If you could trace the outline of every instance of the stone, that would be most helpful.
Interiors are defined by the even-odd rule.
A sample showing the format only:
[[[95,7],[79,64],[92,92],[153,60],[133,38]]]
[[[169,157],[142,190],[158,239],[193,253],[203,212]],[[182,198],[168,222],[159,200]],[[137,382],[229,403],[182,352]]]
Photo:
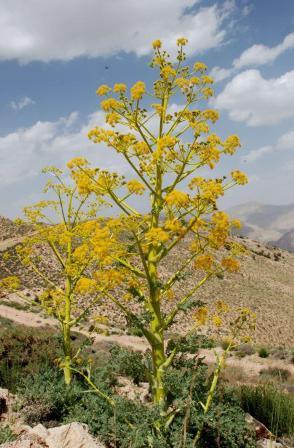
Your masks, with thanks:
[[[39,424],[33,428],[28,426],[24,427],[17,440],[0,445],[1,448],[78,448],[105,448],[105,446],[95,439],[89,434],[87,425],[75,422],[70,424],[48,429],[43,426],[44,425]]]

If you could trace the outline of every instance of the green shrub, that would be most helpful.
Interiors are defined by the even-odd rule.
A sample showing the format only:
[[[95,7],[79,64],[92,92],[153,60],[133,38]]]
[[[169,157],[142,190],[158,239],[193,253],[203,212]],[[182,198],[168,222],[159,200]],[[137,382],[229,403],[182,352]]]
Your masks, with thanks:
[[[288,370],[283,368],[275,367],[270,367],[266,369],[262,369],[260,372],[260,375],[263,376],[268,377],[272,377],[284,382],[285,381],[287,381],[291,376],[291,372]]]
[[[167,346],[167,351],[170,352],[175,348],[177,348],[177,352],[186,353],[194,354],[198,352],[200,348],[206,349],[215,348],[215,341],[207,337],[207,336],[196,333],[191,333],[187,335],[174,338],[169,340]]]
[[[263,358],[267,358],[269,356],[269,352],[268,351],[265,347],[261,347],[258,352],[259,357]]]
[[[10,427],[6,425],[4,426],[0,425],[0,444],[8,442],[10,442],[16,439],[16,436],[10,428]]]
[[[177,448],[182,445],[183,427],[188,411],[190,415],[187,425],[186,448],[191,447],[193,439],[203,421],[203,414],[200,402],[205,400],[209,387],[207,379],[207,367],[202,360],[196,360],[186,359],[181,355],[176,356],[170,370],[164,379],[171,408],[179,409],[168,430],[162,433],[156,432],[154,428],[154,422],[159,420],[159,410],[148,404],[144,404],[114,395],[115,375],[121,375],[123,370],[135,380],[141,375],[144,364],[148,364],[149,354],[145,360],[143,355],[116,347],[111,350],[111,355],[109,365],[95,369],[93,373],[93,381],[102,391],[116,401],[115,411],[103,398],[92,392],[81,376],[75,376],[70,388],[64,389],[62,372],[55,369],[40,370],[38,374],[25,376],[17,391],[18,395],[23,397],[21,407],[27,423],[32,424],[40,422],[47,426],[79,421],[89,425],[90,432],[105,442],[106,446],[121,448],[144,448],[148,447],[159,448]],[[217,448],[219,443],[228,448],[253,448],[254,442],[246,425],[243,411],[235,398],[231,394],[221,391],[217,396],[214,403],[205,418],[203,435],[199,446],[206,448]],[[131,373],[132,359],[137,370],[135,375]]]
[[[287,435],[291,437],[294,433],[294,402],[293,397],[282,392],[272,385],[263,385],[258,387],[248,386],[242,386],[239,390],[240,402],[243,409],[265,425],[277,436]]]
[[[111,356],[109,360],[109,368],[114,372],[118,374],[132,378],[135,384],[138,384],[143,381],[147,381],[146,370],[144,363],[144,359],[143,354],[139,352],[135,352],[119,346],[115,345],[110,350]]]
[[[44,365],[49,367],[54,365],[54,360],[59,356],[60,350],[60,343],[53,330],[42,328],[35,329],[15,324],[12,325],[10,321],[2,319],[0,333],[0,386],[15,392],[16,389],[23,376],[31,374],[36,374]]]
[[[249,356],[254,354],[255,353],[255,349],[254,348],[251,344],[247,343],[244,343],[239,345],[235,352],[236,352],[237,357],[242,358],[246,356]]]

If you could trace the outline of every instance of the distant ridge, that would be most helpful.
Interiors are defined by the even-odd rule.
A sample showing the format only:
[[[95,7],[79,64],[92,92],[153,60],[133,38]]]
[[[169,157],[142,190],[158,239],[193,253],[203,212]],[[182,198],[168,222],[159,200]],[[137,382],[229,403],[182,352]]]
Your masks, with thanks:
[[[238,218],[243,222],[243,228],[240,235],[247,236],[252,239],[259,240],[263,242],[270,243],[287,250],[294,251],[294,204],[282,205],[276,205],[264,204],[257,202],[250,202],[235,206],[227,210],[232,217]]]

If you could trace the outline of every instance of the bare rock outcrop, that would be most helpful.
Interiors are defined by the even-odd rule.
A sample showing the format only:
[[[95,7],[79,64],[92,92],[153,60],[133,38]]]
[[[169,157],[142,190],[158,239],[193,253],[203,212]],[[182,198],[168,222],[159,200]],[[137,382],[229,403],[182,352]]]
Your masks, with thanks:
[[[48,429],[43,426],[44,425],[39,424],[33,428],[28,426],[24,427],[18,438],[15,441],[6,443],[0,445],[1,448],[106,448],[103,444],[93,438],[88,432],[87,425],[75,422],[70,424]]]

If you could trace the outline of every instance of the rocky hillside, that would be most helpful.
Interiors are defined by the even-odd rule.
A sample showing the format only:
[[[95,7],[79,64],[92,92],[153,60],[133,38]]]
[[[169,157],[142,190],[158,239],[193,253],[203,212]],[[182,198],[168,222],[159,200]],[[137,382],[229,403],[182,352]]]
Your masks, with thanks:
[[[20,237],[27,233],[29,230],[29,226],[27,225],[20,225],[16,224],[11,220],[2,216],[0,216],[0,242],[8,239]]]
[[[236,237],[237,241],[243,243],[248,250],[242,261],[242,269],[238,274],[228,275],[223,279],[214,278],[204,285],[195,298],[201,300],[209,305],[219,299],[224,300],[233,308],[246,306],[250,308],[257,313],[257,320],[256,343],[261,344],[268,344],[272,346],[293,346],[294,334],[294,254],[242,237]],[[7,261],[0,256],[0,276],[7,275],[7,271],[12,272],[20,277],[24,287],[37,293],[43,287],[40,279],[33,273],[22,267],[15,253],[14,247],[9,247],[10,257]],[[173,251],[162,269],[162,277],[169,277],[186,258],[188,253],[186,244]],[[99,306],[99,314],[107,314],[111,319],[111,324],[117,329],[125,330],[125,322],[124,318],[117,309],[107,302],[105,302]],[[176,299],[190,290],[197,280],[197,274],[194,269],[190,268],[174,290]],[[173,331],[182,332],[190,328],[193,322],[190,315],[180,317],[174,326]],[[50,253],[46,253],[46,262],[50,268],[51,272],[56,268]],[[170,301],[164,305],[167,311],[174,306],[174,302]],[[221,330],[213,330],[216,337],[221,338],[222,334]],[[133,305],[137,308],[141,305]]]

